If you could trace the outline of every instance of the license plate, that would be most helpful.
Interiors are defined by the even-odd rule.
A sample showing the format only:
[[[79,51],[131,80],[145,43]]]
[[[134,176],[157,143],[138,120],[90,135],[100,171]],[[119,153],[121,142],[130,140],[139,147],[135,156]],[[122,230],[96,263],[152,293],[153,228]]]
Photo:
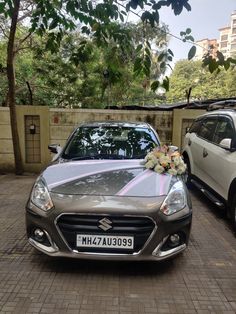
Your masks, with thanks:
[[[78,247],[99,248],[108,248],[129,249],[133,249],[134,245],[134,237],[132,236],[123,236],[103,235],[95,235],[77,234],[76,242],[77,246]]]

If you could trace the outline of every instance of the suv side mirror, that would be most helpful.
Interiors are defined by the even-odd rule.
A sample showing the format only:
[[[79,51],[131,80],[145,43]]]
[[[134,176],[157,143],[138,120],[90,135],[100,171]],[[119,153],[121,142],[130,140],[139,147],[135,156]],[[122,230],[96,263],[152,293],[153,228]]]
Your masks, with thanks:
[[[173,145],[169,145],[169,150],[172,152],[178,151],[180,149],[178,147]]]
[[[230,138],[226,138],[222,140],[221,141],[219,144],[220,147],[227,150],[231,150],[231,144],[232,140]]]
[[[59,144],[50,144],[52,145],[48,145],[48,150],[49,148],[50,152],[56,154],[60,152],[62,148],[61,147]]]

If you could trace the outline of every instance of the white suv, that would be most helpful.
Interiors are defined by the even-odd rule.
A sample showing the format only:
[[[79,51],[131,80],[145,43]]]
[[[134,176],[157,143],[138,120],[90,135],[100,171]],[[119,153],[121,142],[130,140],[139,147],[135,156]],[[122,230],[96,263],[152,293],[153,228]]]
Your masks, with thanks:
[[[198,188],[212,201],[218,206],[226,208],[228,216],[231,220],[235,231],[236,231],[236,110],[232,109],[222,109],[220,110],[212,111],[200,116],[196,119],[185,137],[183,155],[188,169],[187,184],[192,183]]]

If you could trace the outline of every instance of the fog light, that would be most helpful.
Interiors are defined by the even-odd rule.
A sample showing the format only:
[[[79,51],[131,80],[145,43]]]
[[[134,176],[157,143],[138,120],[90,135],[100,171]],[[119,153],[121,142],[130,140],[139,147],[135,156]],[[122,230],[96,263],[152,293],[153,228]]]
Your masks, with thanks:
[[[177,234],[172,234],[169,238],[170,243],[174,246],[175,246],[179,245],[180,241],[180,236]]]
[[[45,232],[42,230],[38,228],[34,230],[34,234],[35,240],[40,241],[38,242],[42,242],[44,240],[45,236]]]

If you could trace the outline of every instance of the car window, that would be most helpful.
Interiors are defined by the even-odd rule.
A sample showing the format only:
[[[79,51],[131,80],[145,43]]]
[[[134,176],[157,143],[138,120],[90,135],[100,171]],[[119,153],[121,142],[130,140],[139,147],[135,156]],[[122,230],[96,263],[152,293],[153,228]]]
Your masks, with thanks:
[[[213,137],[217,122],[217,118],[215,117],[207,117],[202,121],[201,126],[198,133],[199,136],[209,141],[212,141]]]
[[[235,135],[235,131],[233,126],[231,120],[225,117],[220,117],[216,127],[215,133],[213,138],[213,142],[217,144],[219,144],[223,139],[228,138],[232,139],[233,140]]]
[[[94,127],[84,126],[79,128],[73,135],[64,152],[61,158],[72,159],[101,158],[118,159],[125,158],[129,159],[136,158],[144,158],[147,153],[156,146],[160,145],[153,131],[147,128],[131,127],[102,126]]]
[[[202,120],[198,119],[199,120],[195,120],[189,130],[189,133],[195,133],[197,134],[199,132],[201,125]]]

